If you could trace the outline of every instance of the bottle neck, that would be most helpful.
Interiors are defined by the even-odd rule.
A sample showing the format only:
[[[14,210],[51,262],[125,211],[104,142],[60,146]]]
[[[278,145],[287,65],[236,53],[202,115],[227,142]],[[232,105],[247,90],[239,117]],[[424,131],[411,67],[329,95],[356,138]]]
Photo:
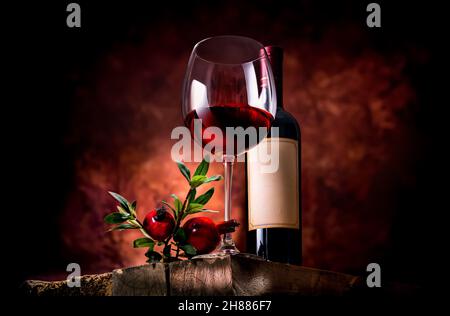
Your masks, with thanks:
[[[282,61],[282,57],[280,61],[278,58],[273,58],[273,62],[272,60],[270,56],[269,55],[269,59],[271,59],[272,69],[273,74],[275,82],[277,101],[277,108],[279,108],[283,109],[283,76]]]
[[[276,85],[277,103],[277,108],[282,109],[284,108],[283,103],[283,88],[282,79],[280,80],[275,79],[276,81]]]
[[[277,99],[277,108],[283,109],[283,49],[279,47],[275,46],[266,46],[265,48],[270,62],[275,83]]]

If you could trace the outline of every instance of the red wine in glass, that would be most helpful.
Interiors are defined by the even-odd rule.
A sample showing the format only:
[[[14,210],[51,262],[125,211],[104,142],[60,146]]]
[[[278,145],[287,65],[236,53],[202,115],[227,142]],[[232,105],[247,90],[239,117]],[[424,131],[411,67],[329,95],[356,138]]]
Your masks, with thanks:
[[[203,148],[209,143],[213,149],[212,154],[217,153],[217,148],[222,148],[224,152],[236,156],[240,154],[254,146],[265,137],[271,126],[274,117],[268,112],[262,109],[245,104],[239,103],[230,103],[232,104],[216,105],[208,107],[202,107],[188,113],[185,119],[185,124],[190,130],[192,136],[196,135],[196,139],[201,140]],[[241,141],[243,146],[238,146],[239,142],[235,133],[231,134],[227,134],[227,126],[232,128],[241,127],[245,130],[249,128],[255,128],[257,139],[250,139],[247,137]],[[203,137],[203,131],[209,127],[216,127],[220,129],[223,137],[216,135],[212,135],[209,137]],[[201,119],[201,130],[195,131],[194,119]],[[260,126],[266,130],[259,130]],[[233,148],[229,148],[230,144],[233,144]]]

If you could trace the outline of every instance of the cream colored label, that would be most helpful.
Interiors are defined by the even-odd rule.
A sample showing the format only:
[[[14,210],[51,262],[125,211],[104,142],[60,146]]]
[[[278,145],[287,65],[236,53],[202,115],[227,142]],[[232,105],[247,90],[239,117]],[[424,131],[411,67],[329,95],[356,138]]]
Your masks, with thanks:
[[[248,157],[247,169],[248,177],[248,199],[249,221],[249,230],[261,228],[290,228],[299,229],[299,182],[298,142],[294,140],[285,138],[266,138],[257,146],[248,151]],[[279,160],[278,169],[272,173],[263,172],[267,167],[265,162],[258,161],[258,150],[264,152],[271,152],[270,148],[277,148],[277,146],[269,145],[274,142],[277,142],[279,153]]]

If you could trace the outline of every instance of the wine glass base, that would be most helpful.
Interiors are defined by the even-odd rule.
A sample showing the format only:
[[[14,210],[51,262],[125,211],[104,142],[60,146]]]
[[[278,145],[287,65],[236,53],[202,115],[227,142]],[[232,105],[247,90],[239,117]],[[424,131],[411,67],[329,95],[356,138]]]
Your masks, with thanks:
[[[225,252],[216,251],[218,252],[213,252],[208,254],[198,255],[197,255],[191,258],[194,259],[210,259],[219,258],[223,258],[229,255],[233,255],[234,254],[223,253]]]
[[[231,234],[226,234],[222,240],[220,245],[218,249],[214,252],[224,253],[223,254],[227,255],[227,254],[231,255],[239,253],[239,250],[237,249],[233,240],[231,237]]]
[[[215,252],[212,252],[212,253],[194,256],[192,259],[206,259],[223,258],[230,255],[234,256],[239,257],[256,260],[261,261],[269,261],[258,255],[248,253],[240,252],[236,249],[238,251],[227,253],[219,250],[219,249]]]
[[[240,253],[240,251],[233,245],[226,245],[221,247],[216,251],[220,253],[221,253],[225,255],[232,255]]]
[[[233,241],[232,243],[222,243],[218,249],[211,253],[207,254],[194,256],[192,259],[206,259],[224,257],[228,255],[235,255],[240,253],[240,252],[236,247]]]

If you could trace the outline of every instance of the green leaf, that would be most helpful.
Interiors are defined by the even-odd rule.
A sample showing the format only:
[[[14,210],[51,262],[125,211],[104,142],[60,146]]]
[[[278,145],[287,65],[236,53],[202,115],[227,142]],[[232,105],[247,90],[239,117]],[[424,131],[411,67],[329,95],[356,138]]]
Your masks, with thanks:
[[[108,191],[108,192],[112,197],[118,201],[120,205],[125,211],[129,212],[129,202],[122,196],[114,192]]]
[[[187,214],[190,215],[202,212],[211,213],[219,213],[219,211],[206,209],[198,209],[191,211]]]
[[[184,244],[187,238],[184,230],[181,226],[174,235],[173,239],[175,239],[173,240],[182,244]]]
[[[204,183],[208,178],[206,176],[202,175],[197,175],[191,178],[193,179],[190,182],[190,186],[193,188],[195,188],[199,186]]]
[[[194,200],[194,203],[197,203],[205,205],[211,198],[214,193],[214,188],[211,188],[203,194],[198,197]]]
[[[166,257],[170,257],[171,253],[171,245],[169,244],[165,246],[163,250],[163,255]]]
[[[133,241],[133,247],[136,248],[145,247],[149,247],[149,249],[153,250],[155,243],[152,239],[145,237],[141,237],[143,238],[139,238]]]
[[[206,161],[206,156],[199,165],[196,170],[194,174],[194,176],[199,175],[206,175],[208,171],[209,167],[209,163],[210,162]]]
[[[197,251],[196,251],[195,247],[189,244],[186,244],[179,247],[184,251],[187,256],[192,256],[196,255]]]
[[[218,213],[219,211],[212,210],[206,209],[197,209],[199,210],[190,211],[189,213],[185,213],[183,214],[182,219],[183,219],[189,215],[191,215],[203,212],[210,213]]]
[[[121,213],[126,214],[130,214],[125,210],[119,205],[117,205],[117,210]]]
[[[171,196],[174,200],[174,205],[177,212],[178,214],[181,211],[182,207],[182,203],[180,199],[174,194],[171,194]]]
[[[131,217],[129,216],[131,215],[118,212],[114,212],[109,214],[104,217],[104,222],[108,224],[118,224],[122,223],[126,221]]]
[[[190,203],[188,207],[186,211],[186,212],[183,213],[182,219],[183,219],[189,215],[195,214],[201,212],[218,212],[216,211],[208,210],[204,210],[203,207],[205,205],[196,203]]]
[[[136,217],[136,213],[137,201],[135,200],[130,204],[129,205],[130,214],[134,215],[132,216],[135,217]]]
[[[215,175],[213,176],[212,176],[208,178],[204,181],[204,183],[208,183],[214,181],[219,181],[223,179],[224,178],[220,175]]]
[[[145,254],[145,255],[148,259],[147,262],[150,263],[160,262],[162,258],[161,254],[155,251],[152,250],[154,249],[149,249]]]
[[[194,188],[195,189],[190,189],[187,200],[188,200],[189,203],[193,201],[195,199],[196,193],[196,189]]]
[[[162,199],[162,203],[171,209],[174,214],[175,218],[177,215],[177,211],[173,208],[175,207],[173,207],[167,202],[163,200]]]
[[[136,229],[140,228],[140,227],[134,224],[123,223],[116,226],[111,227],[108,231],[116,231],[116,230],[120,231],[128,229]]]
[[[198,210],[203,208],[204,205],[203,204],[195,203],[190,203],[188,207],[186,212],[190,213],[192,211]]]
[[[178,167],[183,176],[186,178],[189,183],[190,180],[190,170],[181,162],[177,162]]]

